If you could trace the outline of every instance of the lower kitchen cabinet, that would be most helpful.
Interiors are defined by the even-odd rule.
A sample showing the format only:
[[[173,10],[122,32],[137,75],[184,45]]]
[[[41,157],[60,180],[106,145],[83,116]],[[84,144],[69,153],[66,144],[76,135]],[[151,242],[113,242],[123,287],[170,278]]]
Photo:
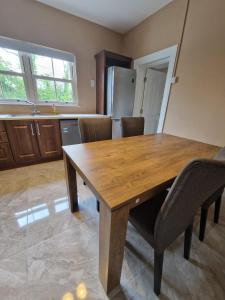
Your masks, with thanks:
[[[61,136],[60,135],[59,120],[11,120],[9,121],[0,122],[0,169],[4,169],[8,167],[15,167],[43,162],[62,158]]]
[[[62,154],[61,141],[60,134],[59,121],[57,120],[36,120],[35,122],[35,126],[36,130],[38,143],[41,157],[44,158],[56,158],[61,156]]]
[[[0,168],[6,168],[11,166],[12,165],[14,161],[9,143],[8,144],[8,139],[4,123],[3,121],[0,121]]]
[[[0,143],[0,167],[3,166],[3,167],[6,166],[10,165],[13,161],[13,158],[10,147],[8,143]]]
[[[7,121],[6,123],[6,127],[8,135],[15,162],[20,163],[30,162],[34,162],[39,160],[40,156],[38,145],[34,123],[33,121],[25,121],[18,120],[20,121]]]

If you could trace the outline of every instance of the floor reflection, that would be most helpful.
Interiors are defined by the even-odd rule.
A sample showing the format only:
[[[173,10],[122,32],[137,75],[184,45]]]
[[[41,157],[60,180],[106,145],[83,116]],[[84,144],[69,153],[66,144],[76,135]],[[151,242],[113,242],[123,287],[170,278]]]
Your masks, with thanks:
[[[78,284],[76,288],[76,298],[74,298],[74,295],[70,292],[65,293],[62,298],[62,300],[73,300],[77,299],[82,300],[87,299],[87,290],[86,286],[84,282],[82,282]]]
[[[86,299],[87,295],[87,291],[86,286],[84,283],[81,283],[77,286],[76,291],[76,295],[78,299]]]
[[[65,198],[61,198],[54,200],[55,212],[58,213],[68,209],[69,207],[69,205],[67,197],[63,197]]]
[[[64,294],[62,298],[62,300],[74,300],[73,294],[69,292],[65,294]]]
[[[68,210],[69,206],[68,200],[67,197],[63,197],[65,198],[59,198],[53,201],[53,210],[45,203],[37,205],[22,211],[14,213],[17,220],[19,227],[24,227],[35,222],[37,222],[46,218],[50,216],[50,212],[51,210],[53,215],[55,212],[55,214]]]

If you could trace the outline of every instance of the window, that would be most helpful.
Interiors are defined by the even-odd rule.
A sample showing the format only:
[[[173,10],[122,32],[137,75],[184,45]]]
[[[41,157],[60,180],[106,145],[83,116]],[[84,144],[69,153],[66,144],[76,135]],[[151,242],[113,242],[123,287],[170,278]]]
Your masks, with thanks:
[[[55,101],[62,103],[72,103],[74,98],[73,93],[73,73],[72,64],[66,61],[38,55],[31,55],[32,67],[32,76],[35,83],[38,101],[43,102],[48,102]]]
[[[24,50],[24,43],[14,40],[9,46],[12,44],[12,49],[5,47],[1,47],[2,41],[6,41],[0,37],[0,103],[24,103],[28,100],[38,104],[59,104],[64,105],[73,104],[77,104],[76,79],[74,75],[75,67],[74,58],[71,53],[65,55],[57,50],[42,47],[31,44],[25,43],[25,47],[26,53]],[[34,50],[33,53],[29,50]]]
[[[18,51],[16,51],[8,49],[0,48],[0,97],[1,99],[24,100],[26,99],[26,95],[24,79],[24,71],[22,67],[20,55],[19,55]]]

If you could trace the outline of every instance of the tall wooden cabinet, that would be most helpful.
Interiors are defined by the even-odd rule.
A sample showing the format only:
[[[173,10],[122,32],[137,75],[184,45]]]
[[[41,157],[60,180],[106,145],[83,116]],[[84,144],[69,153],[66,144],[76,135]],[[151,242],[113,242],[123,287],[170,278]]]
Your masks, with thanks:
[[[127,68],[131,68],[132,58],[104,50],[102,50],[102,51],[95,55],[96,63],[96,113],[101,114],[106,114],[107,110],[106,103],[107,90],[106,92],[107,86],[107,68],[111,66],[117,66]]]

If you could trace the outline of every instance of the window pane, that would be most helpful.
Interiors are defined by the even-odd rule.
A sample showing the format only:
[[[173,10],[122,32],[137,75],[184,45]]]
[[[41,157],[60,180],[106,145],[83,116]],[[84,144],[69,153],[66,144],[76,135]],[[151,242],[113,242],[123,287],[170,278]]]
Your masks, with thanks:
[[[44,76],[48,76],[53,77],[53,70],[52,63],[52,59],[48,57],[37,55],[32,55],[32,62],[33,72],[35,75]]]
[[[69,62],[57,59],[53,59],[54,75],[54,77],[63,79],[67,79],[70,80],[71,78],[70,66]]]
[[[3,97],[3,90],[1,86],[1,82],[0,85],[0,99],[4,98]]]
[[[22,73],[22,69],[21,67],[20,60],[19,56],[18,51],[16,51],[4,48],[0,48],[0,70],[7,71],[11,71],[15,72]]]
[[[72,87],[71,83],[63,82],[56,81],[57,101],[58,100],[60,102],[73,102],[73,94]]]
[[[70,63],[68,62],[63,60],[37,55],[32,55],[32,66],[33,72],[35,75],[42,76],[53,77],[62,79],[66,79],[71,80]]]
[[[37,79],[37,89],[38,99],[41,101],[56,101],[56,97],[54,81],[49,80]]]
[[[17,76],[7,75],[0,74],[0,87],[1,85],[0,93],[0,97],[4,99],[17,99],[24,100],[27,98],[26,95],[25,89],[24,82],[23,78],[21,76]]]

